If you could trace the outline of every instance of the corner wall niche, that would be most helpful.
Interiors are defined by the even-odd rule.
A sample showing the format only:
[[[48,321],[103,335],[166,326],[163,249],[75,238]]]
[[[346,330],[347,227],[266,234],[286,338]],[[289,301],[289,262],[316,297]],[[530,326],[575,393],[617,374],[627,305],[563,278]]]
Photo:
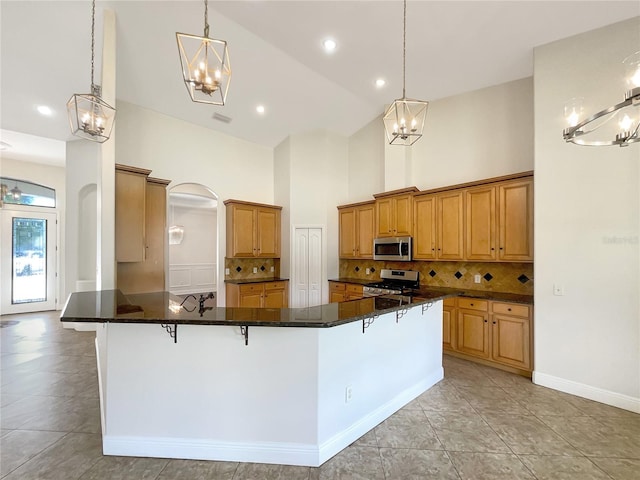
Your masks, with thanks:
[[[217,277],[218,235],[217,220],[218,196],[204,185],[192,183],[184,183],[172,187],[169,192],[168,233],[169,255],[169,292],[178,295],[197,294],[217,291]]]

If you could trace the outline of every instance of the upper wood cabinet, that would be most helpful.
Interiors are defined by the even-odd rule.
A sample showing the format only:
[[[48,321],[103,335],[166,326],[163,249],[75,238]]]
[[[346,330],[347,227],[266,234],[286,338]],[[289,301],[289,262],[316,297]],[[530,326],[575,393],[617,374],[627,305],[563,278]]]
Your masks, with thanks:
[[[373,201],[364,203],[342,206],[338,207],[339,213],[339,258],[373,258],[373,245],[375,216],[375,204]]]
[[[376,237],[382,237],[411,236],[413,229],[413,193],[420,191],[415,187],[408,188],[374,195],[376,208]]]
[[[499,259],[505,261],[533,261],[533,178],[516,181],[506,182],[497,186],[498,194],[499,247],[498,254]]]
[[[235,200],[228,200],[224,202],[227,209],[226,213],[227,219],[227,257],[253,257],[280,258],[280,243],[281,207],[246,202]]]
[[[465,191],[466,232],[465,245],[465,257],[469,260],[490,261],[496,259],[496,187],[492,185],[469,189]]]
[[[144,260],[145,248],[145,210],[147,177],[152,171],[131,166],[115,164],[115,257],[117,262],[140,262]]]
[[[437,239],[436,234],[436,196],[432,194],[427,195],[415,195],[413,201],[414,216],[413,237],[413,258],[418,260],[434,260],[437,258],[436,243]]]
[[[165,257],[167,233],[166,228],[166,207],[167,203],[166,188],[171,181],[149,177],[146,181],[145,204],[145,237],[143,262],[117,262],[117,288],[127,294],[165,291]]]
[[[437,218],[437,258],[444,260],[464,260],[464,198],[463,191],[452,191],[436,194]]]

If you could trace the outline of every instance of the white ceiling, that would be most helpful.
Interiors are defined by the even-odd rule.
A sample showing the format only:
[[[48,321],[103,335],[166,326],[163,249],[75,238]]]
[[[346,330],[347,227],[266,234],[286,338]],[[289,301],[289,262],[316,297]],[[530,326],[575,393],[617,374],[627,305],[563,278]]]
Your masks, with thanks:
[[[114,9],[117,21],[117,98],[159,112],[273,148],[292,133],[324,128],[350,135],[383,112],[385,105],[402,95],[402,1],[209,1],[210,36],[228,41],[233,75],[225,107],[191,103],[182,79],[175,37],[176,32],[203,34],[203,1],[97,1],[97,79],[99,71],[102,8]],[[533,47],[639,15],[640,1],[427,1],[409,0],[407,8],[407,96],[424,100],[433,100],[533,75]],[[72,93],[87,93],[90,85],[90,1],[1,1],[0,5],[1,43],[0,140],[12,143],[7,137],[21,133],[62,141],[71,140],[65,105]],[[335,38],[339,46],[331,56],[322,51],[321,41],[328,36]],[[35,109],[40,103],[52,107],[53,115],[44,118]],[[216,112],[234,119],[228,125],[212,118]],[[386,78],[387,86],[378,90],[373,84],[377,77]],[[254,109],[259,103],[266,106],[266,115],[260,116]],[[630,54],[639,47],[630,45]]]

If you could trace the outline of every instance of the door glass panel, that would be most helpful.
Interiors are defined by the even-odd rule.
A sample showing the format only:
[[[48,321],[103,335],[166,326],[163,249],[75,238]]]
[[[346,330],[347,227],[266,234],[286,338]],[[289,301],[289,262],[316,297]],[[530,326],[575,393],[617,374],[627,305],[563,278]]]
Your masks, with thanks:
[[[12,303],[14,304],[46,301],[47,293],[46,259],[47,253],[47,220],[43,219],[13,217],[12,222],[12,262],[13,266]]]

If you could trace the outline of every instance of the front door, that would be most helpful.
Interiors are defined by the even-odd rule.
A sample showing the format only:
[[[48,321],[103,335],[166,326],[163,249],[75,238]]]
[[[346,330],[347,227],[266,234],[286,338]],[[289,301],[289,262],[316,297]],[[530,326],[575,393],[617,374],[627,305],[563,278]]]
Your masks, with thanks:
[[[1,286],[0,313],[4,314],[21,313],[56,309],[56,229],[57,214],[18,210],[1,209],[1,223],[0,246]]]

